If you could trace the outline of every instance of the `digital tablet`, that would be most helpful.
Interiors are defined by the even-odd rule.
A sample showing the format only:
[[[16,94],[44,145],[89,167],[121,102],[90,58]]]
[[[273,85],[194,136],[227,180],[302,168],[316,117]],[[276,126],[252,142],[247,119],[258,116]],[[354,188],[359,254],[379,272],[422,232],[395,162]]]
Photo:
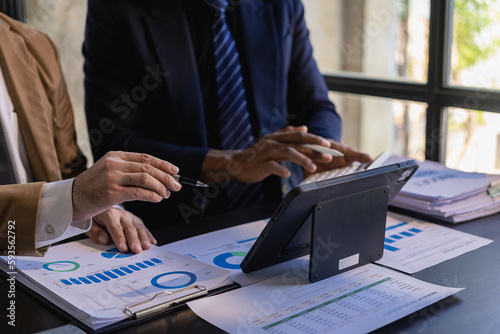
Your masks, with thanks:
[[[387,206],[418,168],[418,164],[413,160],[401,162],[320,181],[300,185],[291,190],[284,198],[239,267],[245,272],[250,272],[305,255],[310,253],[309,280],[313,282],[379,259],[383,253]]]
[[[371,162],[367,163],[363,163],[355,162],[347,166],[319,172],[314,173],[310,175],[301,182],[302,184],[319,181],[336,177],[343,175],[350,174],[354,172],[358,172],[363,170],[372,169],[379,167],[385,164],[385,161],[392,155],[388,152],[385,151],[380,154]]]

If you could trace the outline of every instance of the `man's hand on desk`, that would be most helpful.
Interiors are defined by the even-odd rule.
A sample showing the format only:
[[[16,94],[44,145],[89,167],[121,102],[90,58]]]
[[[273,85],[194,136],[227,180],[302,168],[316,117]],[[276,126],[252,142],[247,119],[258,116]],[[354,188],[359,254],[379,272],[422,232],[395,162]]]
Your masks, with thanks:
[[[112,208],[92,218],[93,222],[91,229],[87,232],[87,236],[95,242],[102,244],[108,244],[112,241],[121,252],[126,252],[129,250],[135,253],[139,253],[143,250],[151,249],[151,244],[157,245],[157,241],[143,223],[141,219],[130,212],[116,208]]]
[[[328,162],[317,162],[317,168],[316,172],[320,172],[347,166],[354,162],[366,163],[367,162],[371,162],[374,160],[368,154],[360,152],[348,146],[335,141],[332,139],[328,139],[330,143],[330,148],[334,149],[344,154],[344,157],[334,157]],[[313,173],[305,169],[304,170],[304,176],[306,177]]]
[[[169,197],[171,191],[177,191],[181,189],[180,183],[171,176],[178,173],[179,169],[175,166],[165,161],[146,154],[123,152],[109,152],[86,171],[76,177],[73,183],[73,220],[84,220],[94,216],[118,204],[128,201],[139,200],[153,202],[158,202]]]
[[[202,166],[202,181],[209,182],[220,181],[215,179],[210,175],[216,175],[221,171],[226,172],[231,179],[247,183],[251,183],[260,182],[271,174],[283,177],[290,177],[290,171],[285,167],[278,163],[282,161],[291,161],[301,166],[306,170],[311,173],[315,172],[317,168],[317,163],[327,163],[332,160],[332,156],[324,153],[320,153],[304,147],[301,144],[311,144],[320,145],[326,147],[330,146],[329,141],[319,136],[313,134],[307,133],[307,126],[294,127],[289,126],[281,130],[262,137],[250,148],[243,150],[234,150],[230,151],[214,150],[209,151]]]

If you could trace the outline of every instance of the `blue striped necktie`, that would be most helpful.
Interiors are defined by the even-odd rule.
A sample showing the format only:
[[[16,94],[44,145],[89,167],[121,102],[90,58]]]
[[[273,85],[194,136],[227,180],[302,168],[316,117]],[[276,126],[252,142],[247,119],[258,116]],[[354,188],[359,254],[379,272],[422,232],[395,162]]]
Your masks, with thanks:
[[[1,121],[0,122],[0,185],[12,184],[16,184],[16,181],[11,161],[4,133]]]
[[[212,30],[218,102],[220,131],[221,135],[221,148],[225,150],[240,149],[245,149],[251,146],[254,142],[243,82],[243,78],[236,44],[227,25],[225,13],[229,2],[225,0],[204,0],[207,4],[216,9],[217,13],[212,26]],[[230,182],[227,188],[228,208],[232,210],[261,202],[263,198],[260,184],[246,184],[238,182]]]

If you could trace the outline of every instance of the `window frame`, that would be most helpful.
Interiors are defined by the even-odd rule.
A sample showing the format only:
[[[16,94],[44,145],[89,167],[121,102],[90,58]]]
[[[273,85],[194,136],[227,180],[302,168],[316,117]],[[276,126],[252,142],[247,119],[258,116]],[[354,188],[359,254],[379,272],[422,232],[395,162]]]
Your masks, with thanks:
[[[23,0],[0,0],[0,12],[4,13],[9,16],[15,19],[22,21],[24,21],[24,4]]]
[[[391,80],[371,78],[362,74],[355,74],[339,73],[324,75],[329,91],[361,95],[406,100],[413,102],[422,102],[427,104],[426,116],[425,153],[426,159],[445,163],[447,130],[446,108],[451,107],[500,113],[500,91],[491,89],[453,86],[448,84],[452,37],[453,9],[453,0],[430,0],[429,39],[427,83],[420,83],[396,79]]]

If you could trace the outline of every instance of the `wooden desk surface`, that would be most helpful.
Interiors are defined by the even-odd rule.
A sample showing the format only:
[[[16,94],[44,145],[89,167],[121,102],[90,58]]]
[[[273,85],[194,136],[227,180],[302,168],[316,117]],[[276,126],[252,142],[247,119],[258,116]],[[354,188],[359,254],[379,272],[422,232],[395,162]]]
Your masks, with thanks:
[[[491,244],[414,274],[412,276],[428,282],[451,287],[465,287],[466,289],[448,298],[427,307],[375,331],[374,333],[495,333],[500,332],[500,214],[469,222],[453,225],[443,223],[442,225],[494,240]],[[44,303],[39,301],[21,288],[16,288],[16,327],[8,326],[7,309],[7,300],[8,282],[3,274],[0,278],[0,293],[4,295],[0,299],[0,333],[32,333],[66,325],[71,322],[60,314],[53,311]],[[196,315],[187,307],[175,312],[129,327],[119,330],[119,333],[224,333]],[[169,227],[159,230],[155,234],[160,244],[166,243],[202,233],[270,216],[275,206],[269,206],[258,212],[249,212],[231,213],[219,218],[180,227]]]

